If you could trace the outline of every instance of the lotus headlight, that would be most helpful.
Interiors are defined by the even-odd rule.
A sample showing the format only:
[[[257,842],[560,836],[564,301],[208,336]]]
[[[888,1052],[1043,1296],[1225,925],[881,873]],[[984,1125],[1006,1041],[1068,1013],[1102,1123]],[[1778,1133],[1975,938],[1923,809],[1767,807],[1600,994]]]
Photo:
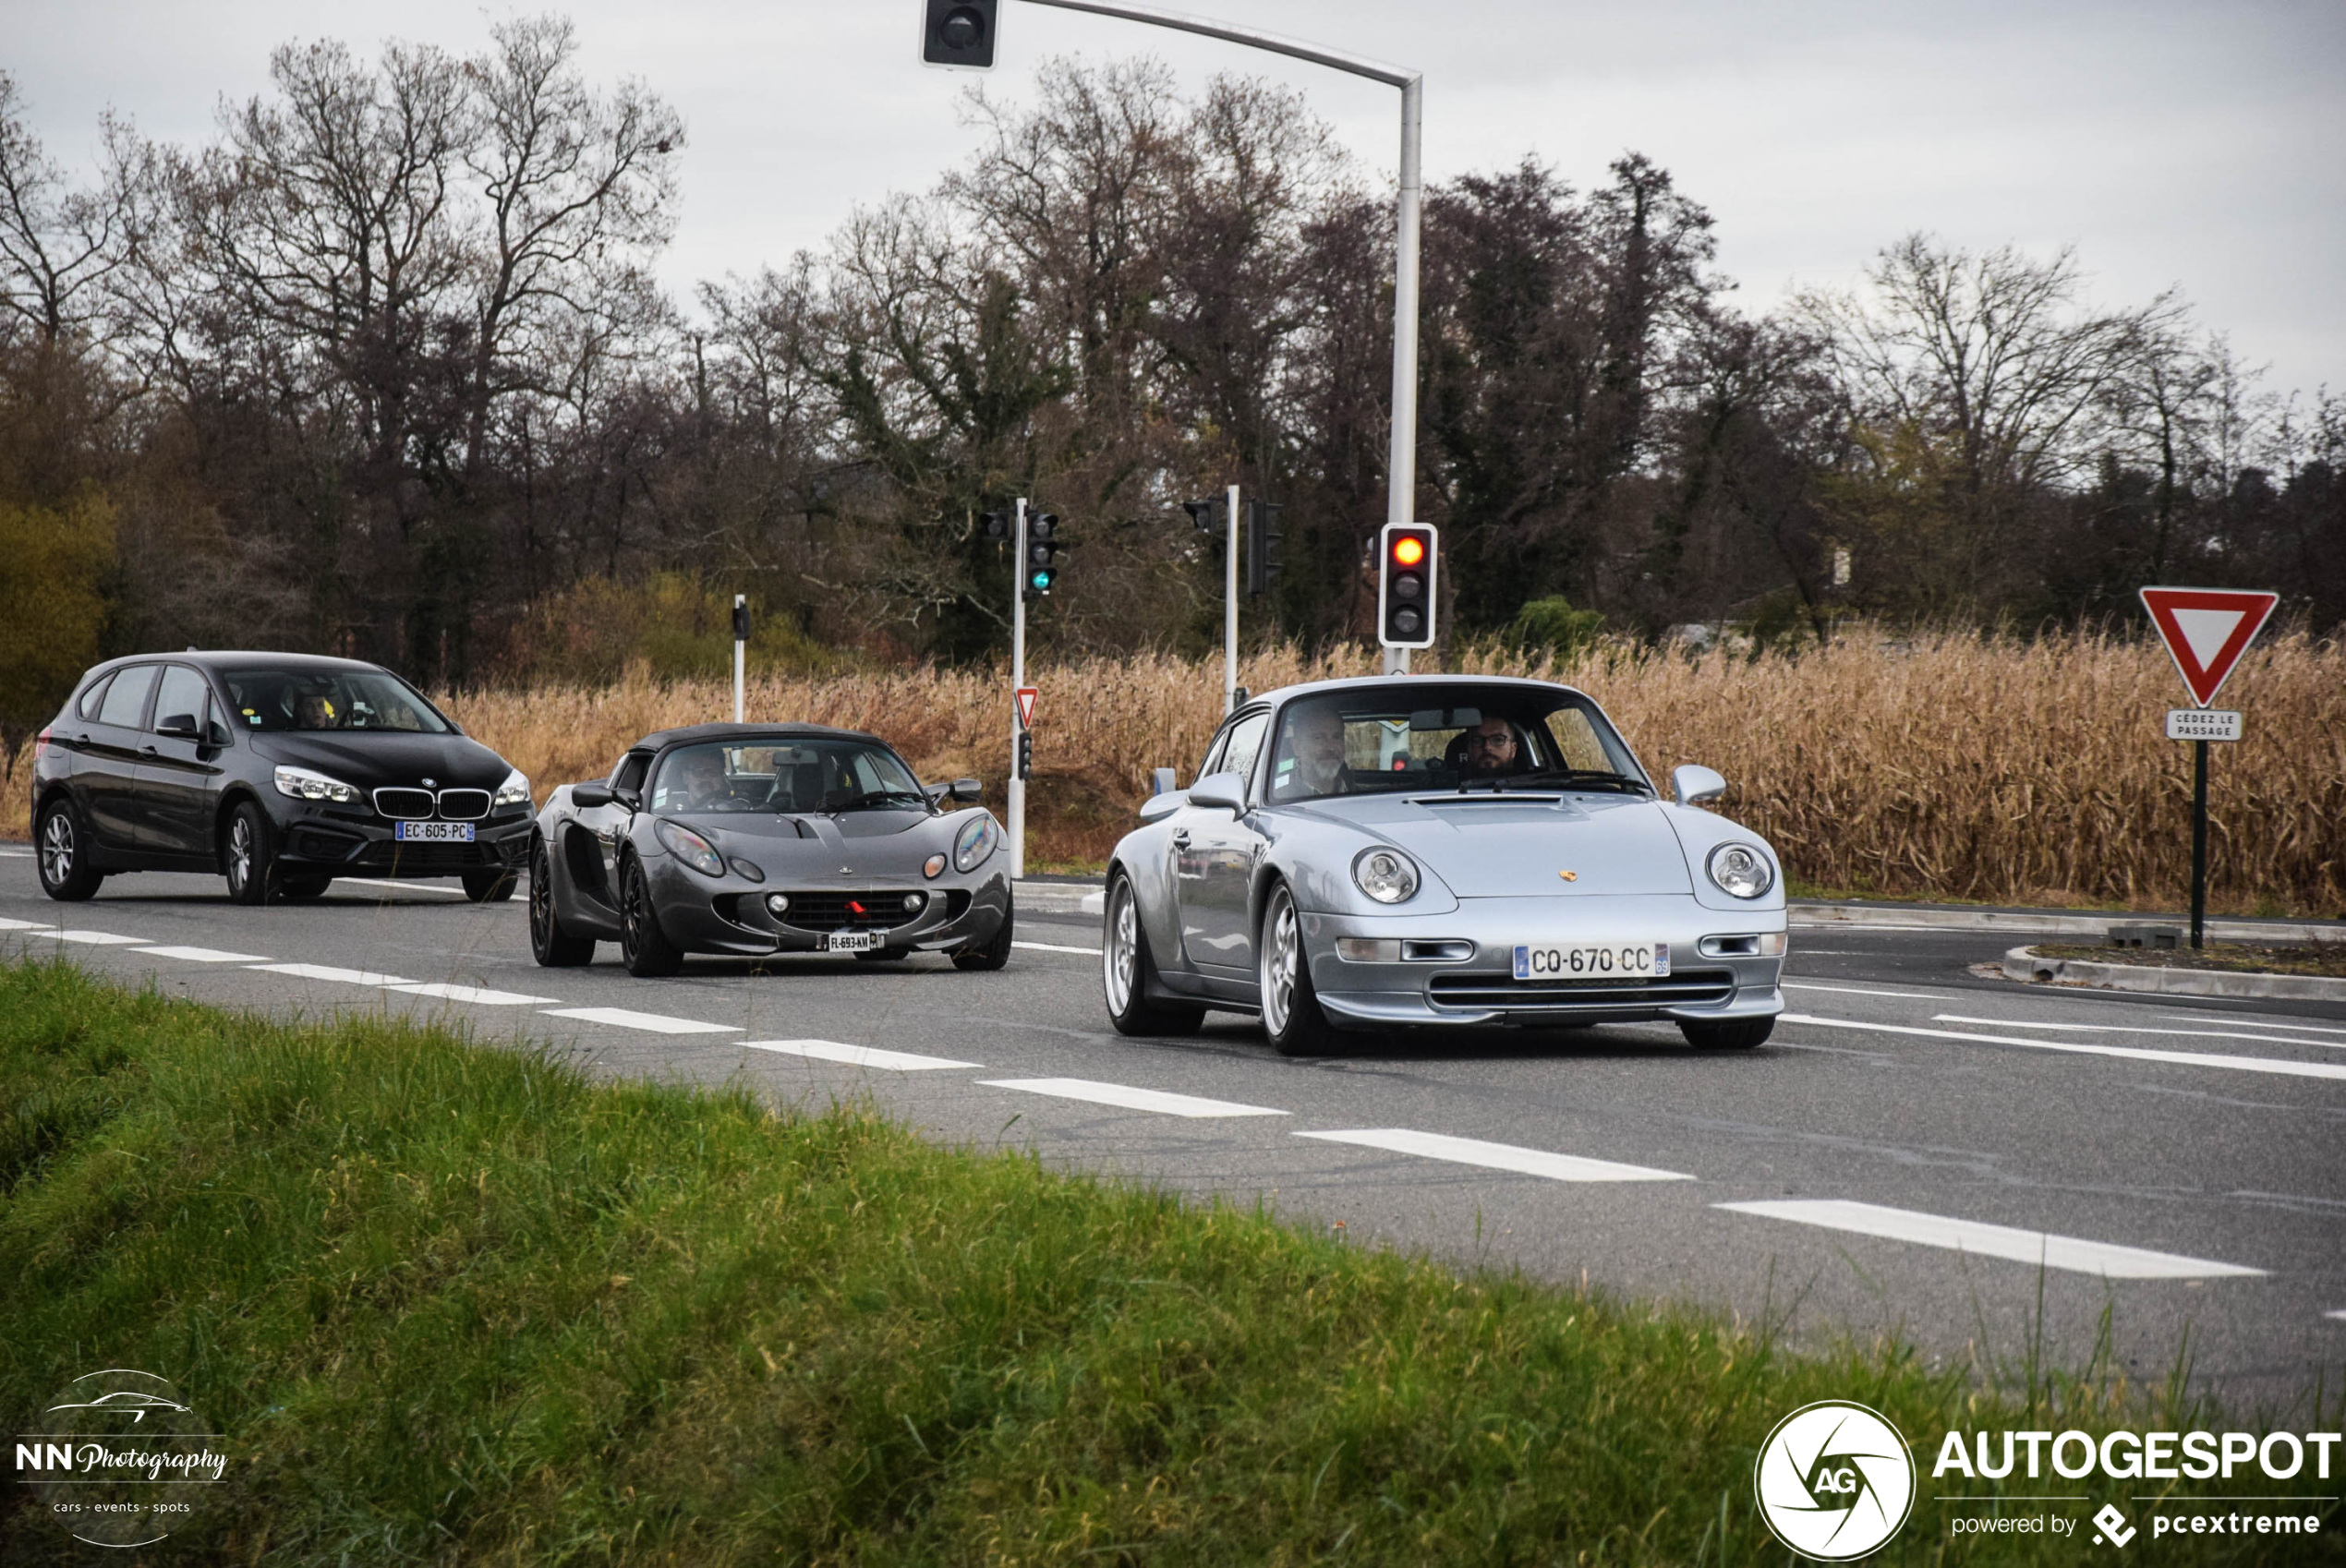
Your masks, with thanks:
[[[532,800],[528,778],[515,768],[511,771],[496,790],[493,800],[493,807],[502,807],[514,804],[528,805]]]
[[[298,800],[357,803],[362,796],[357,788],[328,776],[296,766],[277,766],[273,773],[274,787],[281,794]]]
[[[705,838],[688,828],[663,819],[655,823],[655,836],[664,848],[691,869],[714,878],[721,878],[725,871],[724,858]]]
[[[999,841],[999,834],[989,813],[980,812],[958,831],[954,843],[954,864],[958,872],[965,874],[973,870],[993,853]]]
[[[1352,870],[1356,885],[1374,901],[1394,905],[1411,898],[1419,887],[1419,873],[1410,859],[1395,849],[1380,847],[1365,850],[1354,860]]]
[[[1707,870],[1710,877],[1721,890],[1744,900],[1760,898],[1772,887],[1775,873],[1766,856],[1754,846],[1731,842],[1713,849],[1707,859]]]

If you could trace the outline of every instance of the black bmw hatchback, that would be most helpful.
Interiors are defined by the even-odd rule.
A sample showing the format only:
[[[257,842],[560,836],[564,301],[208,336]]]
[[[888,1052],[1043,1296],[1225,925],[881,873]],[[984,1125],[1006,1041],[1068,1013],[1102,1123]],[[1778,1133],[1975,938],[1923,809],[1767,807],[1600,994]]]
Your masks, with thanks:
[[[41,882],[52,899],[88,899],[108,874],[146,870],[218,873],[238,903],[317,898],[334,877],[458,877],[475,901],[507,898],[526,858],[533,813],[528,780],[388,670],[360,661],[285,654],[195,652],[111,660],[90,670],[36,743],[31,815]]]

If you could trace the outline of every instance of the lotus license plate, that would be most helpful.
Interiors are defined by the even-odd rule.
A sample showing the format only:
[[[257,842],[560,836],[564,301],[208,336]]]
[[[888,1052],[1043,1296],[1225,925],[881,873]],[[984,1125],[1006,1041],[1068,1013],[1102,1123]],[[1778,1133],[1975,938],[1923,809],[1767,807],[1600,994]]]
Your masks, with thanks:
[[[403,821],[395,825],[394,835],[397,841],[409,842],[470,843],[475,841],[474,824],[463,822],[417,822]]]
[[[879,949],[884,944],[880,934],[870,932],[836,932],[826,935],[824,950],[833,952],[856,952]]]
[[[1614,978],[1649,979],[1668,977],[1672,969],[1669,944],[1649,942],[1602,944],[1533,944],[1514,947],[1513,976],[1518,981],[1597,980]]]

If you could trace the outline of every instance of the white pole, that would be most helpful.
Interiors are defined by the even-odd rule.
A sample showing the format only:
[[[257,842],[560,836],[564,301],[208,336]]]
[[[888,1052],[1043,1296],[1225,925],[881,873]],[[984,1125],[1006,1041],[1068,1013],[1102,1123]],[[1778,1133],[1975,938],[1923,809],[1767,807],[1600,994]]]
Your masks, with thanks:
[[[1397,205],[1393,373],[1388,470],[1388,523],[1414,522],[1415,434],[1417,420],[1421,214],[1422,195],[1421,156],[1422,78],[1413,78],[1402,87],[1402,139]],[[1385,673],[1409,673],[1410,649],[1390,647],[1385,651]],[[1433,615],[1435,608],[1428,603],[1425,613]]]
[[[736,635],[734,639],[733,681],[733,719],[737,724],[744,721],[745,641],[738,634],[741,616],[745,607],[745,595],[737,594],[734,601]]]
[[[1018,768],[1021,726],[1015,693],[1025,685],[1023,670],[1027,562],[1027,500],[1019,497],[1015,509],[1015,568],[1013,577],[1013,698],[1010,730],[1010,775],[1007,790],[1008,828],[1011,879],[1022,879],[1024,873],[1024,823],[1025,786]]]
[[[1226,554],[1225,680],[1225,714],[1233,711],[1236,704],[1239,617],[1240,486],[1233,484],[1227,490],[1227,537]]]

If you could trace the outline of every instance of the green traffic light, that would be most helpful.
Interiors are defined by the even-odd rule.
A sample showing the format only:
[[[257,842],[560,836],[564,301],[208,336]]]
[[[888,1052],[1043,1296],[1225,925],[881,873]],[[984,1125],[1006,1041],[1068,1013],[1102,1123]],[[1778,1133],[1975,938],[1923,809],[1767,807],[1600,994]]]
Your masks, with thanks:
[[[1031,585],[1037,590],[1048,590],[1053,580],[1053,573],[1046,570],[1039,570],[1031,574]]]

